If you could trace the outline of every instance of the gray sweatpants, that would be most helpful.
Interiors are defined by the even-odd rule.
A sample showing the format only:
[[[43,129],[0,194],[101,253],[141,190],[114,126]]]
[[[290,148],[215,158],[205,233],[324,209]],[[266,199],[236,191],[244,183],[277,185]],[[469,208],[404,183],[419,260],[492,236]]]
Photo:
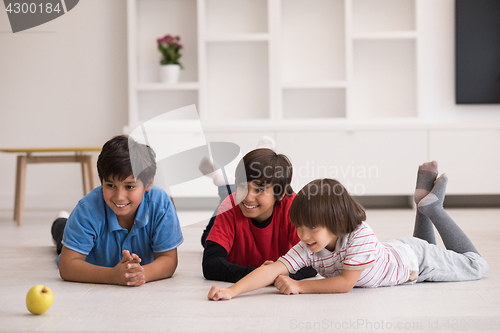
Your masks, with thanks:
[[[454,282],[474,280],[480,279],[489,269],[489,265],[479,254],[472,252],[467,252],[462,254],[449,250],[445,249],[421,239],[414,237],[400,237],[396,239],[410,246],[416,254],[419,266],[419,274],[417,282],[431,281],[440,282]]]

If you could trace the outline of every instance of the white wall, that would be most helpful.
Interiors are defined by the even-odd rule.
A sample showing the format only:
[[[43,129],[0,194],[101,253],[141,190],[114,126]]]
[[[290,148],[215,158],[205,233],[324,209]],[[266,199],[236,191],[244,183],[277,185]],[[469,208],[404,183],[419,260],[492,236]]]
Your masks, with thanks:
[[[421,106],[425,119],[429,121],[473,121],[483,122],[500,121],[500,105],[455,105],[455,27],[454,23],[455,7],[455,0],[422,0],[422,4],[418,22],[421,33],[420,48],[420,72],[421,77],[419,90]]]
[[[79,2],[74,9],[57,19],[24,32],[12,34],[6,12],[0,9],[0,148],[75,146],[100,146],[111,137],[122,133],[122,128],[127,122],[127,75],[126,0],[86,0]],[[49,209],[72,208],[83,192],[79,164],[28,164],[26,208],[45,208]],[[12,209],[13,205],[15,178],[15,154],[0,153],[0,209]]]
[[[0,115],[0,148],[70,146],[100,146],[112,136],[120,134],[127,120],[126,0],[86,0],[80,2],[71,12],[51,22],[24,32],[12,35],[6,13],[0,10]],[[422,0],[419,24],[421,28],[419,73],[421,77],[419,89],[419,99],[426,121],[474,121],[483,122],[500,121],[500,105],[486,105],[458,106],[454,104],[454,0]],[[82,190],[79,165],[28,165],[26,208],[70,209],[81,196]],[[0,209],[12,209],[14,192],[15,155],[0,154]]]

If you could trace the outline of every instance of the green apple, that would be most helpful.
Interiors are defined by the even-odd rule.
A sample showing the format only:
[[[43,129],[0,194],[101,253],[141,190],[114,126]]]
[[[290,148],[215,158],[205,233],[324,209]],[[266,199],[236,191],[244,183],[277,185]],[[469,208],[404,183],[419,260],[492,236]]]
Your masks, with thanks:
[[[26,305],[28,310],[32,313],[37,315],[42,314],[48,310],[51,306],[54,299],[54,295],[53,291],[49,288],[43,285],[34,285],[28,292],[26,298]]]

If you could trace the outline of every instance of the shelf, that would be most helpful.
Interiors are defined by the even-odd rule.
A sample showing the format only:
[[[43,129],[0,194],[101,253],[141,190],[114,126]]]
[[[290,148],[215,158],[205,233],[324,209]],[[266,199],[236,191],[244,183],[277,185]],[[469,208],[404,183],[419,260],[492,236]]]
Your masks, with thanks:
[[[206,30],[208,35],[215,35],[224,34],[229,31],[236,34],[255,33],[268,33],[268,16],[267,11],[268,7],[267,0],[206,0]]]
[[[227,34],[215,35],[207,36],[205,40],[207,41],[205,42],[241,42],[264,41],[269,41],[269,34],[263,33],[259,34]]]
[[[335,89],[323,89],[326,87],[321,87],[321,89],[285,89],[283,92],[283,119],[312,119],[321,120],[335,118],[342,118],[346,116],[346,105],[345,88]]]
[[[270,133],[291,131],[304,132],[327,131],[343,131],[347,132],[362,131],[399,131],[426,130],[432,127],[428,123],[416,118],[395,118],[364,120],[352,120],[341,117],[336,118],[332,118],[313,119],[284,119],[279,122],[267,119],[265,120],[247,120],[243,122],[237,120],[233,121],[229,120],[224,122],[218,121],[202,121],[201,123],[203,132],[213,132],[236,133],[261,131]],[[181,119],[174,122],[158,122],[153,125],[148,125],[148,129],[160,132],[163,131],[180,133],[189,132],[200,132],[200,122],[196,120],[185,119]],[[128,126],[128,131],[140,125],[140,123]],[[500,128],[500,124],[496,123],[496,129]],[[461,129],[461,125],[457,125],[456,129]],[[466,127],[467,123],[462,126]],[[477,127],[481,129],[484,127]]]
[[[133,23],[131,40],[129,42],[135,44],[133,57],[136,68],[136,77],[131,79],[138,83],[160,82],[160,61],[161,55],[157,48],[157,39],[168,34],[180,36],[183,45],[182,54],[180,61],[185,68],[181,72],[180,80],[189,82],[198,81],[198,47],[197,24],[197,0],[137,0],[130,3],[135,7],[136,18]]]
[[[416,31],[398,31],[394,32],[358,32],[353,34],[352,38],[355,40],[409,40],[413,40],[417,38],[417,34]]]
[[[207,77],[206,88],[208,93],[207,108],[211,120],[225,121],[231,120],[266,119],[270,116],[269,95],[269,72],[268,43],[262,42],[250,43],[217,43],[207,45]]]
[[[418,118],[393,118],[362,120],[355,120],[343,118],[331,118],[318,120],[319,119],[285,119],[278,122],[270,120],[248,120],[243,123],[239,121],[229,121],[222,123],[218,121],[204,121],[201,128],[199,121],[191,119],[181,119],[173,122],[156,122],[153,124],[148,124],[148,129],[157,132],[165,131],[178,133],[191,132],[225,132],[230,133],[255,132],[257,128],[263,132],[279,132],[296,131],[300,132],[329,131],[343,131],[347,132],[362,131],[368,131],[372,132],[383,131],[419,131],[423,130],[438,131],[481,131],[485,130],[500,131],[500,122],[487,123],[481,122],[477,123],[465,122],[444,122],[430,123]],[[141,122],[127,127],[127,133],[141,124]]]
[[[137,85],[136,88],[139,91],[155,91],[176,90],[180,90],[178,91],[187,90],[198,90],[199,88],[199,83],[197,82],[182,82],[174,84],[160,83],[142,83]]]
[[[138,92],[137,99],[137,107],[139,116],[138,121],[146,121],[170,111],[178,109],[187,106],[187,105],[198,104],[198,91],[194,90],[183,90],[177,91],[177,89],[171,90],[145,90]],[[195,119],[191,115],[187,118],[181,115],[180,114],[177,120]]]
[[[344,0],[310,0],[306,1],[300,0],[287,0],[282,2],[281,9],[281,55],[280,59],[282,78],[282,82],[333,81],[346,79],[346,61]]]
[[[416,29],[416,5],[415,0],[352,0],[353,33],[362,32],[391,31],[411,31]]]
[[[347,86],[347,82],[345,81],[317,81],[315,82],[286,82],[282,84],[282,88],[285,89],[318,89],[339,88],[346,88]]]
[[[350,93],[354,96],[351,100],[349,116],[357,119],[417,117],[416,74],[416,42],[411,40],[385,40],[381,41],[365,40],[353,42],[353,73],[351,89]]]

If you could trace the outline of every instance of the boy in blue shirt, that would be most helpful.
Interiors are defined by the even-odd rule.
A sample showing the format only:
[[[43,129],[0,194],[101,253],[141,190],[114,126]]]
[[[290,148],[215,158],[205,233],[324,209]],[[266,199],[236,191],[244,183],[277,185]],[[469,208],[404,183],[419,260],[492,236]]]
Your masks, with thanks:
[[[57,245],[59,255],[58,264],[61,278],[68,281],[139,286],[147,282],[171,277],[177,266],[177,247],[184,241],[175,209],[166,191],[152,185],[156,171],[155,153],[149,146],[138,143],[124,134],[114,138],[105,143],[98,158],[97,167],[101,185],[80,200],[68,219],[60,218],[55,221],[52,227],[52,235]]]

